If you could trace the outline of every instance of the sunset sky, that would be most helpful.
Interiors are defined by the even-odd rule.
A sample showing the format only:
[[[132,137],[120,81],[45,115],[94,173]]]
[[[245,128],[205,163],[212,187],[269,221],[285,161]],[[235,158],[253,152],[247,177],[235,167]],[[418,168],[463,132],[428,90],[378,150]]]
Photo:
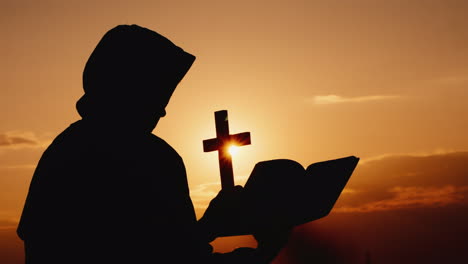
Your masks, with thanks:
[[[293,234],[287,247],[274,263],[311,263],[314,259],[337,260],[347,263],[364,263],[367,252],[373,263],[460,263],[468,261],[468,121],[468,1],[458,0],[355,0],[221,1],[217,0],[181,1],[66,1],[2,0],[0,11],[2,30],[0,52],[0,263],[22,263],[22,247],[14,233],[34,169],[43,151],[59,132],[80,118],[74,105],[83,93],[81,77],[86,60],[104,33],[118,24],[136,24],[157,31],[197,58],[191,69],[177,88],[167,108],[167,114],[153,132],[171,144],[184,159],[193,201],[199,217],[220,188],[217,153],[203,153],[202,141],[215,136],[214,111],[225,109],[229,111],[231,133],[251,131],[252,145],[241,147],[233,159],[236,184],[244,184],[254,165],[259,161],[280,158],[294,159],[306,167],[310,163],[353,155],[360,157],[361,161],[331,214],[323,219],[298,227]],[[217,250],[224,251],[241,240],[243,244],[252,245],[252,237],[217,240],[215,244]]]

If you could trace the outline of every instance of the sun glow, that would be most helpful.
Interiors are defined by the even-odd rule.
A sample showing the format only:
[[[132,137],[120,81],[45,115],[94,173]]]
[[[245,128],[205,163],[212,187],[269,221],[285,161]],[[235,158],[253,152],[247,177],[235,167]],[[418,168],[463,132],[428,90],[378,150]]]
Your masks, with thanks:
[[[233,156],[236,155],[238,151],[238,147],[235,145],[231,145],[229,146],[228,147],[228,151],[232,157]]]

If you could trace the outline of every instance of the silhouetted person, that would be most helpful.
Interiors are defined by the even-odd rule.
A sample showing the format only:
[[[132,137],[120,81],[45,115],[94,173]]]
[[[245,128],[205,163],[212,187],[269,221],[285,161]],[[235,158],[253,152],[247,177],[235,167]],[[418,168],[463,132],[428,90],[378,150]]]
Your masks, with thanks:
[[[222,221],[236,212],[229,210],[230,201],[238,196],[243,190],[239,187],[230,191],[223,191],[213,200],[201,221],[197,221],[190,197],[183,160],[172,147],[163,140],[151,133],[161,117],[165,116],[165,108],[174,90],[196,58],[156,32],[134,25],[120,25],[107,32],[96,47],[86,64],[83,75],[84,96],[77,102],[77,109],[82,119],[72,124],[59,135],[43,154],[34,173],[18,229],[18,236],[25,241],[26,263],[231,263],[262,263],[270,261],[284,244],[289,230],[278,230],[277,234],[271,234],[269,229],[257,230],[255,234],[260,246],[256,249],[240,249],[230,253],[220,254],[213,253],[209,242],[215,238],[222,227]]]

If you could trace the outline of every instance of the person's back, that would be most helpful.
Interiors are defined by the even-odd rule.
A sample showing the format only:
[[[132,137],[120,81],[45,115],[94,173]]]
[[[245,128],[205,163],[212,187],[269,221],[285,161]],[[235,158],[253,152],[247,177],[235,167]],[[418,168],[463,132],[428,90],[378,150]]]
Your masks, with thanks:
[[[162,140],[151,134],[134,135],[123,133],[82,120],[73,124],[57,137],[45,152],[36,170],[18,233],[27,242],[33,258],[38,254],[50,261],[58,257],[57,262],[68,262],[97,260],[148,259],[150,254],[157,254],[159,258],[178,258],[194,254],[177,254],[173,251],[183,250],[187,253],[198,243],[187,241],[196,236],[196,221],[189,195],[182,160],[173,149]],[[210,248],[203,250],[209,255]],[[185,241],[186,246],[178,240]]]

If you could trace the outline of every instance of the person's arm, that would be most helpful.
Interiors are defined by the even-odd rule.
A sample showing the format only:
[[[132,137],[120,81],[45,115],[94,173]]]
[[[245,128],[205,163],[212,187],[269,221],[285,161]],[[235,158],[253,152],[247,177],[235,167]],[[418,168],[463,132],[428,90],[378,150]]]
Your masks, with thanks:
[[[210,242],[222,235],[225,227],[238,220],[243,218],[242,211],[243,188],[239,186],[229,190],[223,190],[211,201],[209,206],[200,220],[196,220],[194,209],[189,193],[185,167],[181,158],[177,159],[177,166],[172,170],[174,174],[170,179],[175,179],[174,190],[167,194],[171,196],[172,206],[177,209],[177,223],[173,223],[177,226],[179,236],[183,243],[179,244],[179,248],[184,250],[180,254],[184,255],[197,262],[217,264],[244,263],[261,264],[271,262],[284,245],[285,238],[275,236],[277,230],[271,229],[258,228],[254,235],[258,241],[258,248],[239,248],[231,252],[225,253],[214,253]]]
[[[285,245],[291,231],[291,227],[285,226],[271,226],[266,223],[259,225],[253,230],[253,234],[258,243],[258,248],[239,248],[231,252],[222,254],[217,253],[213,253],[210,263],[253,263],[257,264],[270,263],[278,254]],[[211,201],[209,206],[202,218],[198,221],[198,225],[201,235],[207,242],[211,242],[223,233],[223,228],[226,228],[226,222],[232,224],[232,221],[237,221],[244,217],[241,206],[243,190],[242,186],[237,186],[233,189],[229,190],[223,190]]]

